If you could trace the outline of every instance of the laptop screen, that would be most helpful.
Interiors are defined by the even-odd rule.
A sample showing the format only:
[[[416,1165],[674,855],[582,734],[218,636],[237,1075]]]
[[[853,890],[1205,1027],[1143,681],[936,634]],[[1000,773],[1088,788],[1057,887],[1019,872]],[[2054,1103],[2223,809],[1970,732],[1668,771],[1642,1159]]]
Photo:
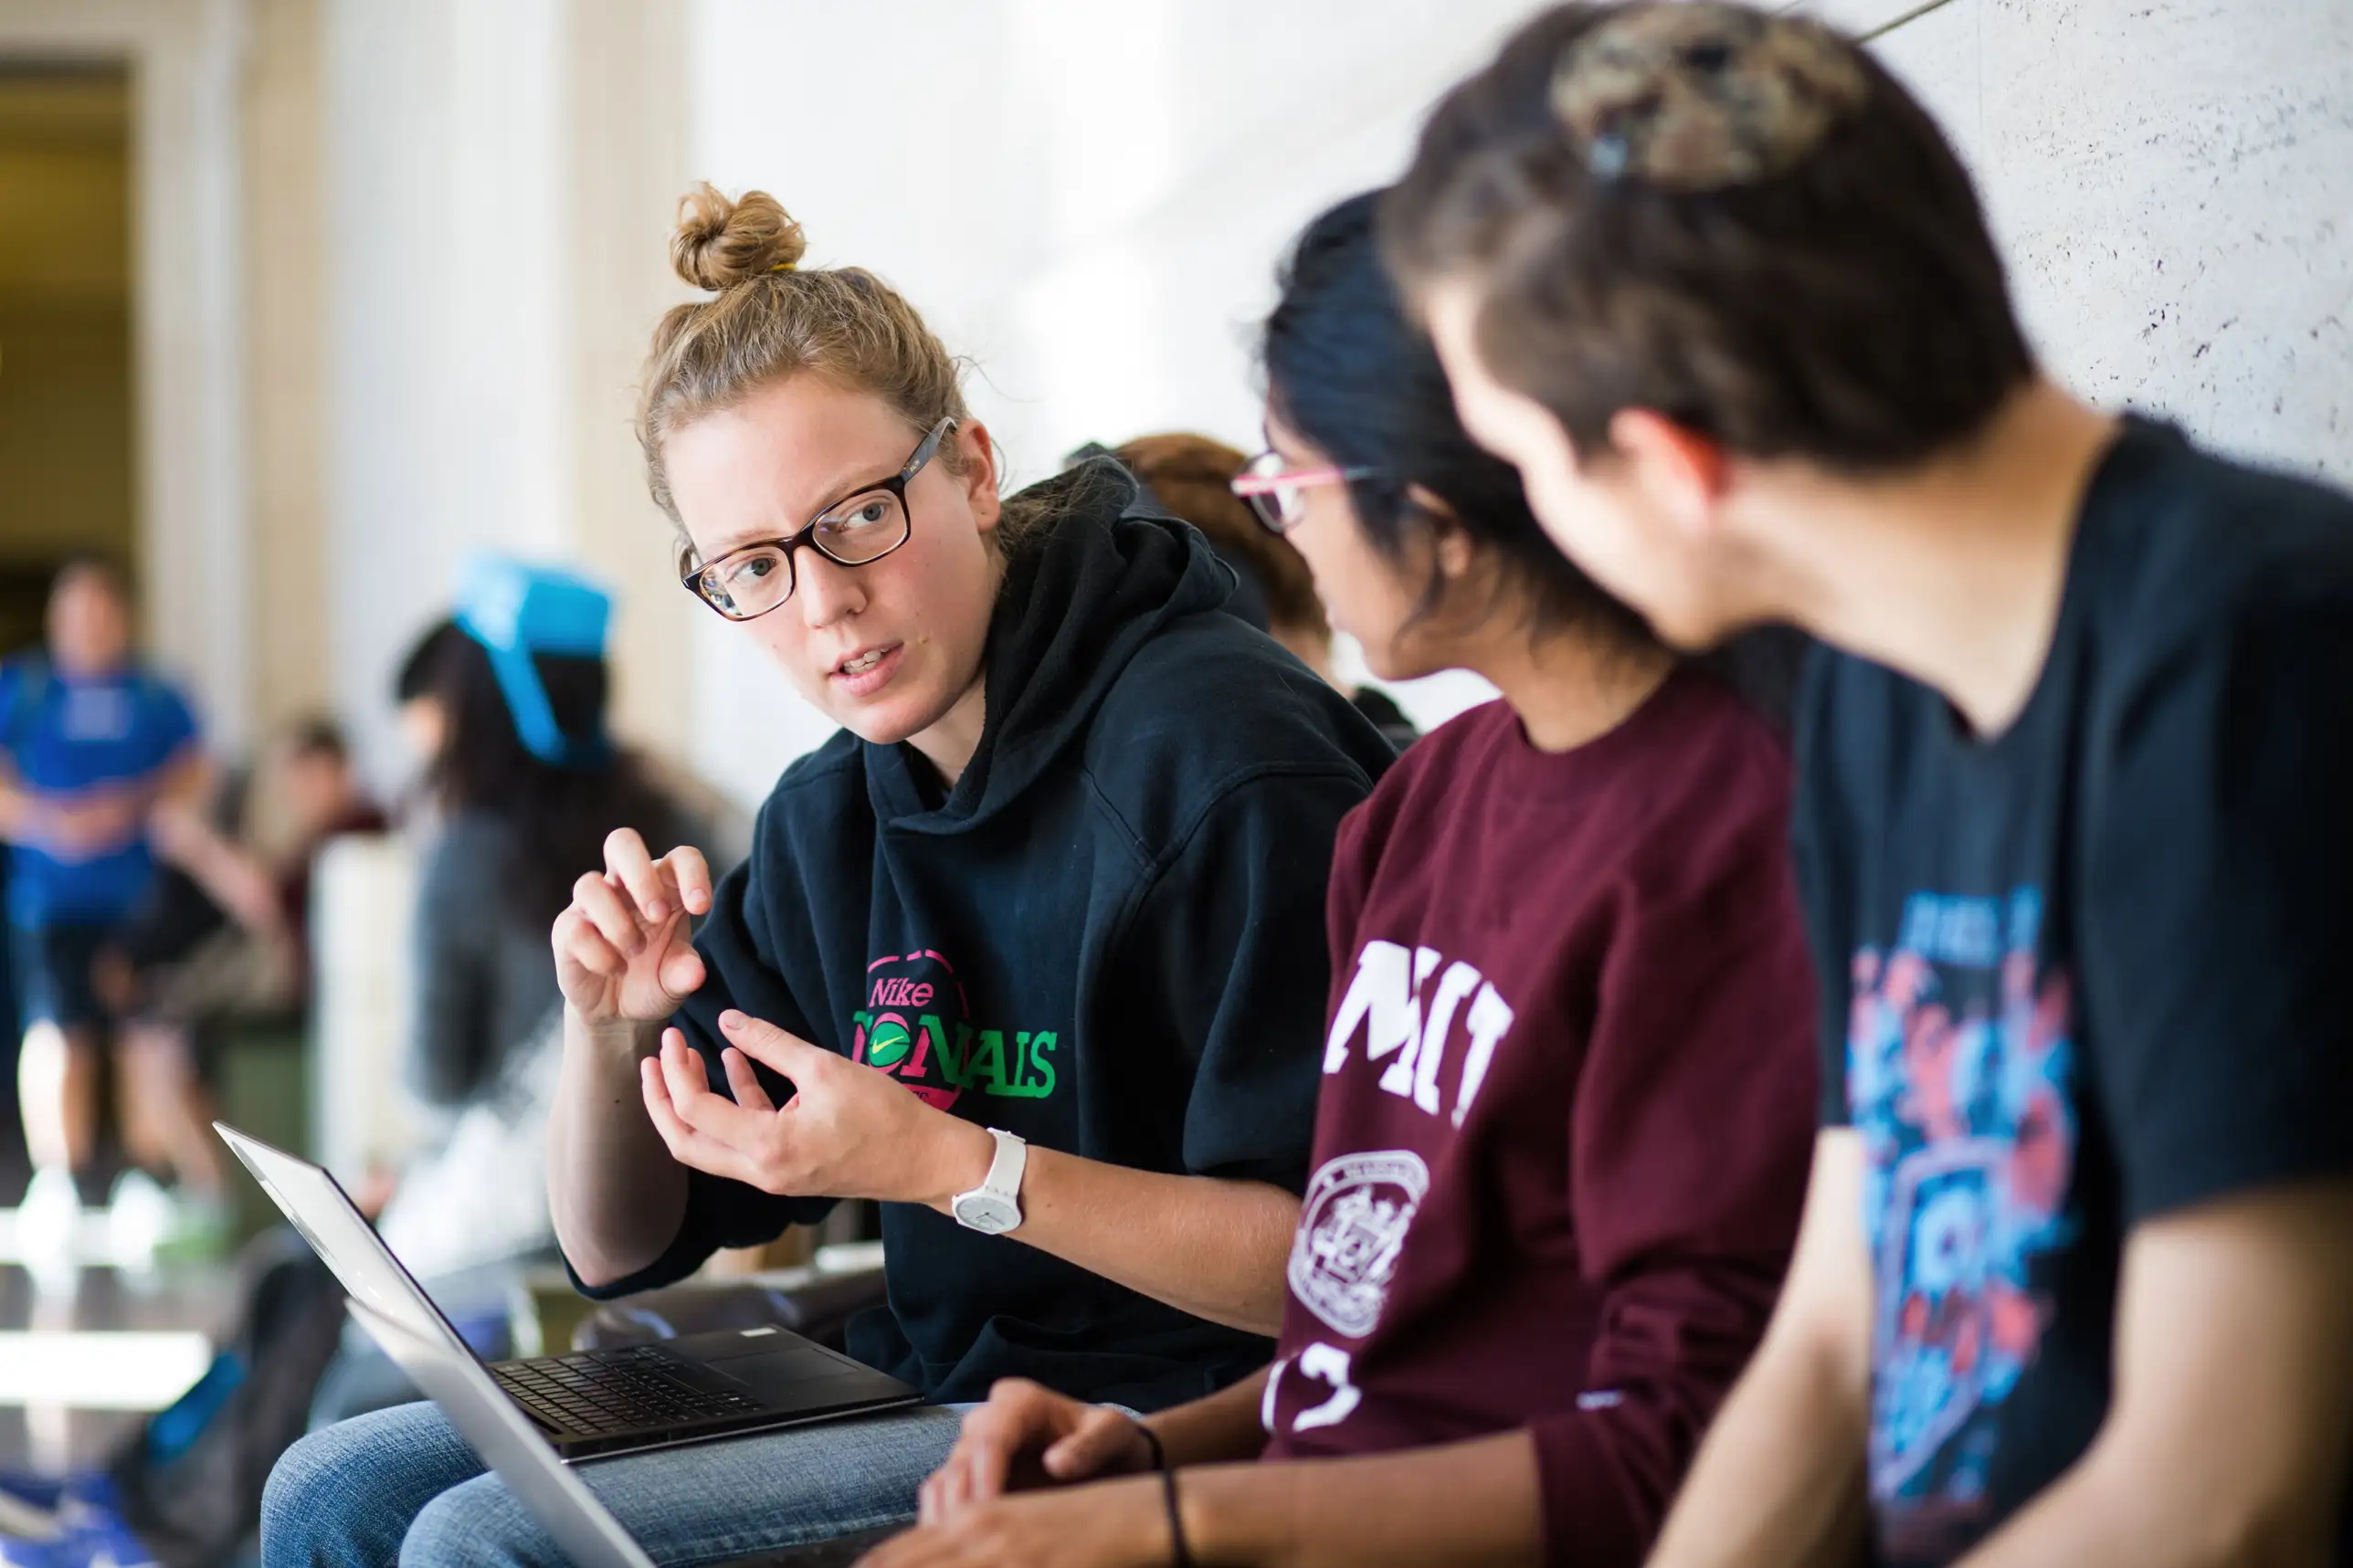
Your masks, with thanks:
[[[323,1169],[216,1122],[216,1129],[353,1297],[378,1316],[426,1341],[462,1348],[462,1342],[407,1274],[332,1175]]]

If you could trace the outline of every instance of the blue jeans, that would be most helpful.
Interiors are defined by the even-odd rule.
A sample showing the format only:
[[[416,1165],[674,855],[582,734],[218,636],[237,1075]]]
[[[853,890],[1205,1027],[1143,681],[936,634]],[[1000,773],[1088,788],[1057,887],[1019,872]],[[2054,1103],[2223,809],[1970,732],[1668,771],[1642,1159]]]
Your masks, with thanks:
[[[659,1565],[686,1568],[839,1537],[913,1520],[918,1486],[945,1458],[960,1428],[963,1407],[924,1407],[580,1464],[575,1471]],[[262,1568],[360,1568],[370,1565],[566,1568],[560,1550],[431,1404],[416,1404],[356,1417],[307,1436],[284,1454],[269,1479],[262,1508]]]

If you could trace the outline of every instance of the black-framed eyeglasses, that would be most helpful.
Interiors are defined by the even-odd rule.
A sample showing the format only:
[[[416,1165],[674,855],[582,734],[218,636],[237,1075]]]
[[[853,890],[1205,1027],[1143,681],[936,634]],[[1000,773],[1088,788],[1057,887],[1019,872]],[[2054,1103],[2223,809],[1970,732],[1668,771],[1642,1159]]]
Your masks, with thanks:
[[[797,585],[794,554],[806,544],[840,565],[856,567],[878,561],[903,545],[913,533],[906,486],[932,459],[957,421],[951,416],[936,424],[895,474],[863,486],[819,511],[804,528],[786,537],[743,545],[707,563],[697,563],[690,548],[681,550],[681,584],[725,618],[741,622],[766,614],[788,601]]]
[[[1282,455],[1271,449],[1253,457],[1229,487],[1234,494],[1247,502],[1262,525],[1277,536],[1287,533],[1303,519],[1305,508],[1302,491],[1314,487],[1353,482],[1372,478],[1377,470],[1363,466],[1327,466],[1305,469],[1287,469]]]

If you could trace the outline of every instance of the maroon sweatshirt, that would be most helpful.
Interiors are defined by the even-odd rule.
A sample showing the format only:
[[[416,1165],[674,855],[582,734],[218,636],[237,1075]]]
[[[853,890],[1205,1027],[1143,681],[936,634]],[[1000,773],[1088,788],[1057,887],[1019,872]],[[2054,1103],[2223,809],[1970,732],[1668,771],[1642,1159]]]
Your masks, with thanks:
[[[1271,1459],[1400,1450],[1526,1426],[1539,1458],[1547,1563],[1639,1565],[1710,1418],[1761,1334],[1792,1249],[1814,1131],[1813,990],[1787,848],[1791,764],[1778,738],[1715,680],[1685,670],[1614,731],[1565,754],[1535,750],[1507,704],[1476,709],[1414,745],[1341,827],[1328,900],[1335,994],[1310,1183],[1288,1269],[1290,1300],[1264,1406]]]

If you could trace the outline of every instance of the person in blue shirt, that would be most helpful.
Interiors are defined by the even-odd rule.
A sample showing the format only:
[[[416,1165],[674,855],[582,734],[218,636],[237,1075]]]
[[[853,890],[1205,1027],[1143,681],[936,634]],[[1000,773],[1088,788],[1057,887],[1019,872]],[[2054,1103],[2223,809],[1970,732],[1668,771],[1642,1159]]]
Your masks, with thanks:
[[[104,940],[148,892],[159,851],[185,867],[236,914],[254,900],[225,866],[228,857],[200,809],[212,783],[190,707],[179,692],[133,657],[128,585],[117,568],[98,559],[69,562],[58,574],[47,606],[46,651],[0,666],[0,835],[11,850],[5,915],[24,1026],[18,1077],[27,1146],[37,1171],[20,1217],[19,1235],[33,1250],[67,1238],[79,1204],[73,1177],[91,1163],[98,1127],[98,1051],[107,1021],[92,984],[92,961]],[[144,1124],[174,1097],[125,1073],[125,1103]]]

